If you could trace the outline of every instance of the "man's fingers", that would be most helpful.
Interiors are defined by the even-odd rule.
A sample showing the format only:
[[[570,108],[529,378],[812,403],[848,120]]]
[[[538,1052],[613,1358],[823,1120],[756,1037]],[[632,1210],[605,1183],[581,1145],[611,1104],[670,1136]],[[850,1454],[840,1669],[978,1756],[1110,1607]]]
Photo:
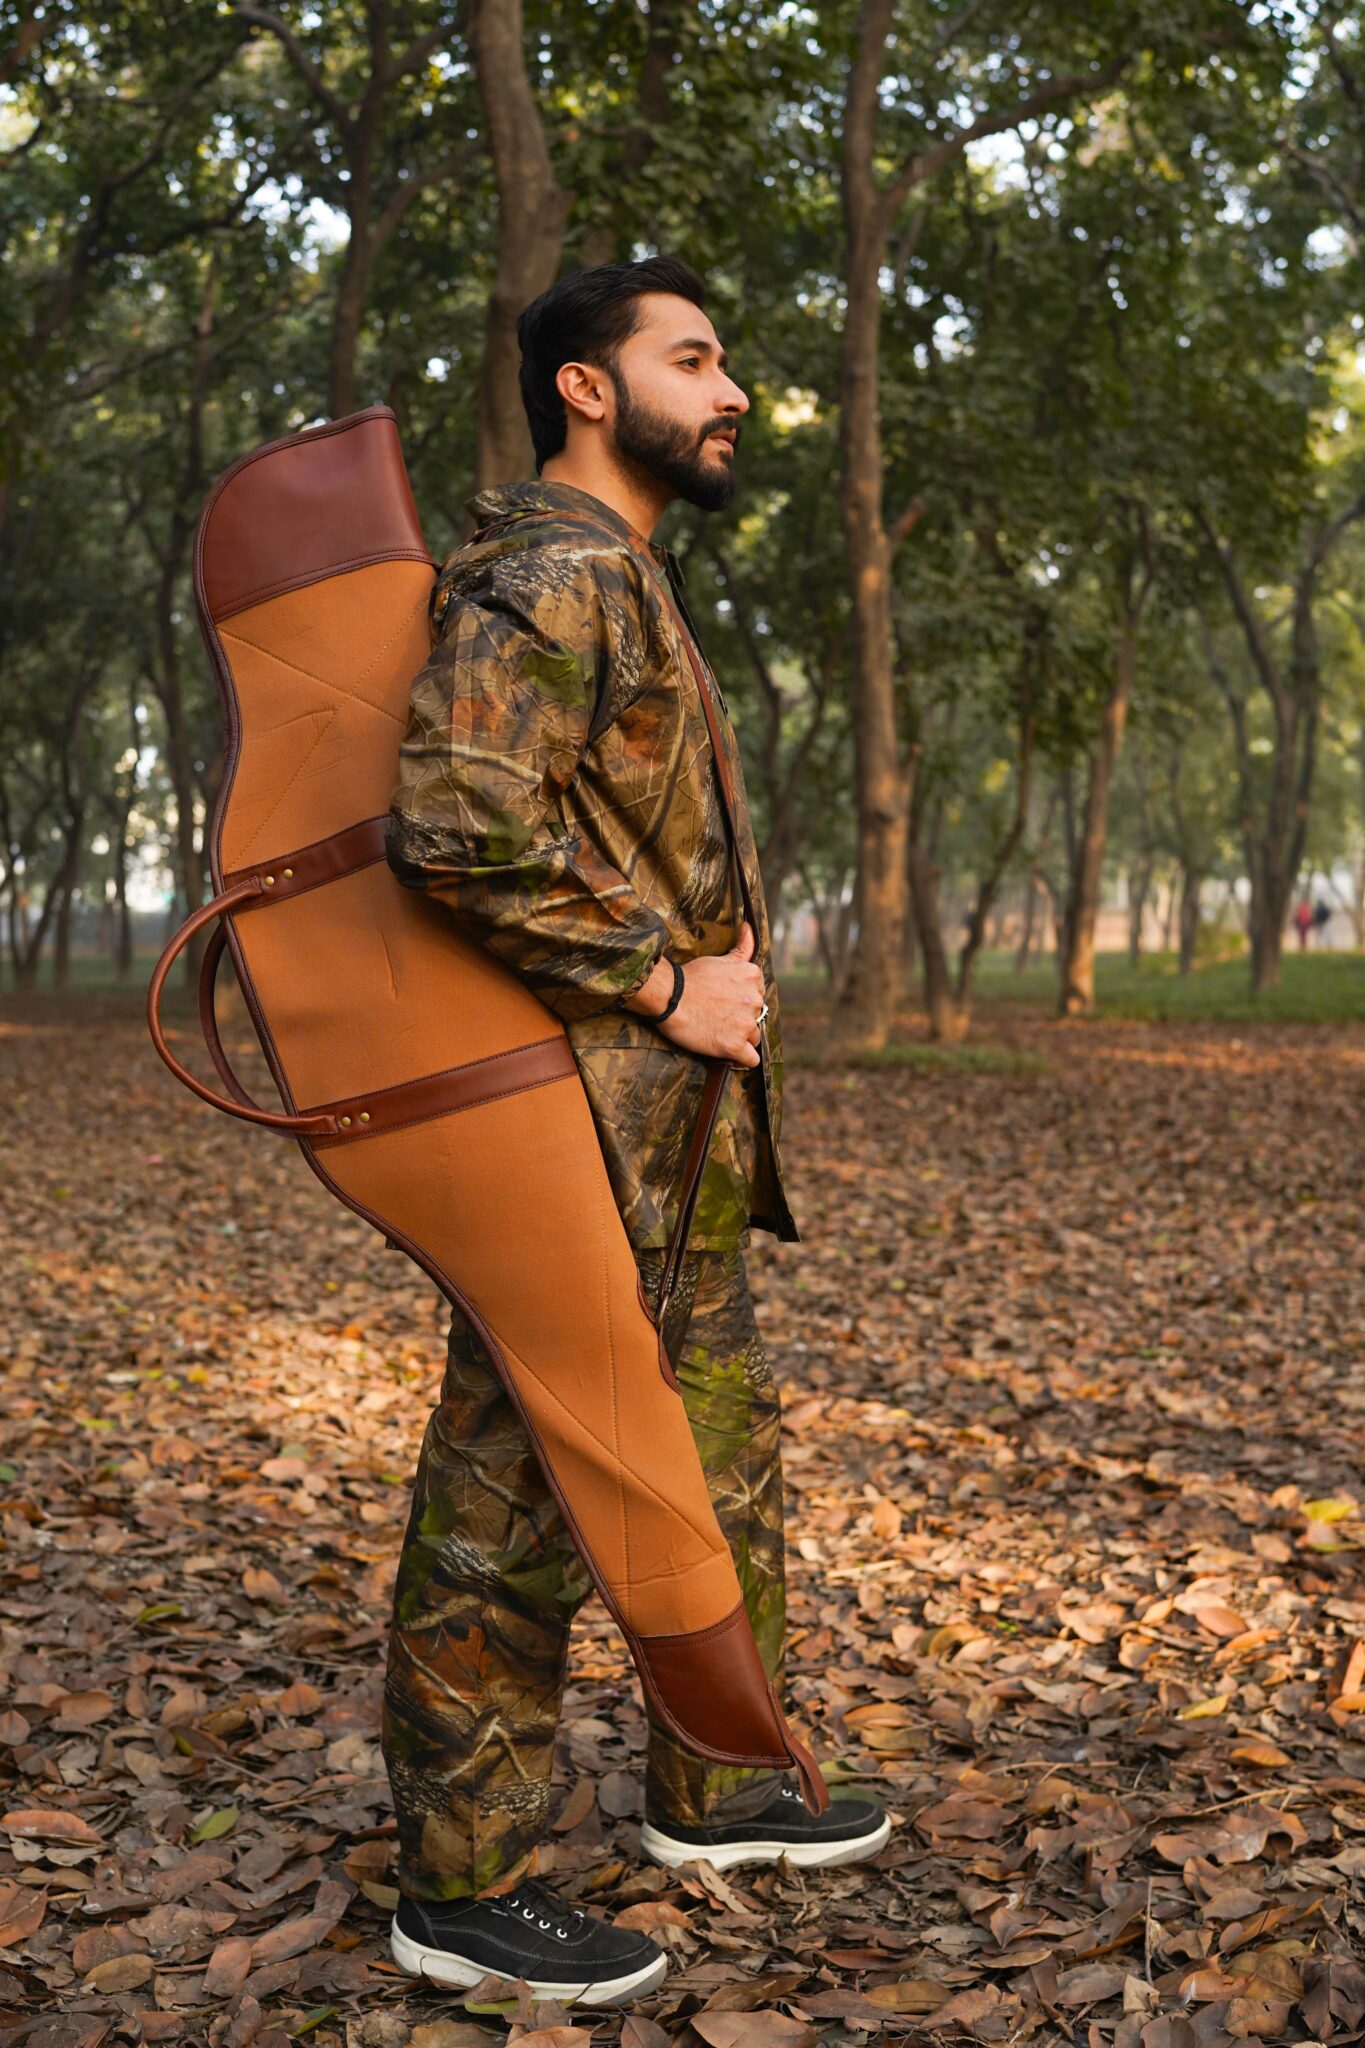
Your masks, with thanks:
[[[742,920],[735,944],[731,951],[742,959],[747,960],[753,957],[755,945],[755,935],[747,920]]]

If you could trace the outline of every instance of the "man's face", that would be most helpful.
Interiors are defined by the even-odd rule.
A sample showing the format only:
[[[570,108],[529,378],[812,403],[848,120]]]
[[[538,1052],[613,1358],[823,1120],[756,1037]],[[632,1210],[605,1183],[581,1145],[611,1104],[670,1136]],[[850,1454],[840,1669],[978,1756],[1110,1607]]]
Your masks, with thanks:
[[[725,355],[704,311],[674,294],[649,293],[638,301],[639,326],[624,344],[610,378],[616,402],[610,432],[613,457],[625,471],[666,486],[689,503],[709,511],[725,509],[733,496],[740,421],[749,404],[746,394],[725,372]]]

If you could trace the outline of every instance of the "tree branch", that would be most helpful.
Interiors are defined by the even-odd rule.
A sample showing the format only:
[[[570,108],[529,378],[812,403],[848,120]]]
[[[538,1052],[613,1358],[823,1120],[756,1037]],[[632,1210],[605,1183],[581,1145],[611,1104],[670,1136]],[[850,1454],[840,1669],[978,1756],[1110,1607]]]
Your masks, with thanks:
[[[1315,157],[1310,151],[1282,136],[1278,139],[1284,153],[1302,165],[1321,185],[1335,204],[1347,223],[1351,233],[1358,242],[1365,236],[1365,223],[1353,197],[1324,163]]]
[[[291,27],[274,12],[264,7],[248,4],[248,0],[234,0],[234,13],[245,23],[265,29],[280,42],[296,71],[318,103],[325,109],[345,137],[349,140],[354,124],[354,115],[327,84],[318,66],[314,64]]]
[[[34,6],[25,6],[10,49],[0,57],[0,84],[5,84],[21,69],[28,57],[53,25],[52,17],[46,14],[40,15]]]
[[[1233,610],[1242,628],[1250,654],[1263,684],[1282,720],[1288,711],[1288,696],[1261,619],[1252,602],[1239,573],[1231,545],[1220,540],[1202,507],[1195,507],[1195,516],[1203,530],[1220,568]]]
[[[905,507],[891,525],[887,534],[889,549],[893,555],[921,521],[927,512],[927,501],[923,495],[917,494]]]
[[[1365,492],[1361,492],[1334,520],[1330,521],[1307,551],[1304,566],[1305,575],[1315,577],[1338,542],[1350,526],[1365,515]]]
[[[443,22],[417,39],[396,57],[382,72],[382,84],[386,88],[400,78],[420,68],[432,54],[453,36],[463,37],[468,9],[459,9],[459,18],[455,23]]]
[[[464,147],[425,169],[412,174],[400,182],[382,210],[372,232],[371,244],[372,254],[376,254],[382,249],[421,191],[454,178],[484,151],[483,137],[477,137],[470,140]]]
[[[1098,91],[1115,82],[1133,60],[1134,52],[1126,52],[1095,73],[1068,75],[1053,80],[1010,108],[994,114],[985,114],[923,154],[915,153],[906,159],[896,179],[880,193],[880,202],[887,220],[893,217],[909,191],[928,180],[965,151],[973,142],[1003,133],[1044,112],[1062,100]]]
[[[986,5],[989,0],[969,0],[955,18],[946,24],[933,46],[931,54],[934,60],[944,55]]]

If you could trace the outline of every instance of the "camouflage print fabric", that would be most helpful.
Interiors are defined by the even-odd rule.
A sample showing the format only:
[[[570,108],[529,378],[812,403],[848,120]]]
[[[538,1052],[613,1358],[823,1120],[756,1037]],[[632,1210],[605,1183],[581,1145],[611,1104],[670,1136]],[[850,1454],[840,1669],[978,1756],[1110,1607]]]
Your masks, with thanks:
[[[496,1890],[535,1870],[535,1847],[546,1832],[553,1755],[571,1623],[592,1586],[516,1413],[480,1340],[456,1311],[440,1400],[426,1427],[396,1584],[383,1707],[382,1746],[397,1814],[400,1890],[436,1901]],[[717,1514],[735,1562],[766,1674],[784,1690],[785,1605],[780,1399],[757,1328],[741,1251],[688,1253],[663,1331]],[[710,1764],[678,1746],[650,1717],[644,1809],[651,1822],[698,1825],[703,1818],[747,1816],[764,1805],[783,1776],[771,1769]],[[638,1258],[647,1291],[657,1291],[662,1252]]]
[[[413,683],[388,831],[388,860],[398,879],[444,903],[463,928],[512,968],[565,1025],[592,1112],[617,1205],[636,1250],[667,1245],[686,1151],[696,1120],[707,1063],[673,1046],[648,1019],[620,1007],[664,953],[680,963],[733,946],[741,913],[704,714],[665,586],[681,601],[681,572],[672,551],[652,542],[644,559],[629,545],[630,525],[595,496],[559,481],[488,488],[468,501],[472,518],[498,531],[457,550],[444,565],[434,593],[435,646]],[[783,1189],[778,1151],[782,1093],[781,1031],[768,921],[738,747],[719,686],[702,658],[735,791],[737,842],[760,929],[754,934],[769,1006],[759,1068],[731,1070],[689,1237],[695,1249],[725,1250],[747,1243],[751,1223],[792,1241],[799,1235]]]

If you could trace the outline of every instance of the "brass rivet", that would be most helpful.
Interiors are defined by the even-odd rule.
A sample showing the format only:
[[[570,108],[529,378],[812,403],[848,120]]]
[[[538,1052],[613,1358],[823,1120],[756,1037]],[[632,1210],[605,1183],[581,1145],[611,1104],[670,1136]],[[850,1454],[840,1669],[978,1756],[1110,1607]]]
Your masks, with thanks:
[[[268,875],[264,877],[264,886],[274,886],[275,879],[274,875]]]
[[[348,1127],[351,1123],[351,1118],[348,1116],[342,1116],[339,1120],[341,1126]]]
[[[284,878],[288,879],[293,877],[293,868],[286,868],[283,872]]]
[[[370,1114],[361,1112],[360,1121],[367,1124],[370,1120]]]

